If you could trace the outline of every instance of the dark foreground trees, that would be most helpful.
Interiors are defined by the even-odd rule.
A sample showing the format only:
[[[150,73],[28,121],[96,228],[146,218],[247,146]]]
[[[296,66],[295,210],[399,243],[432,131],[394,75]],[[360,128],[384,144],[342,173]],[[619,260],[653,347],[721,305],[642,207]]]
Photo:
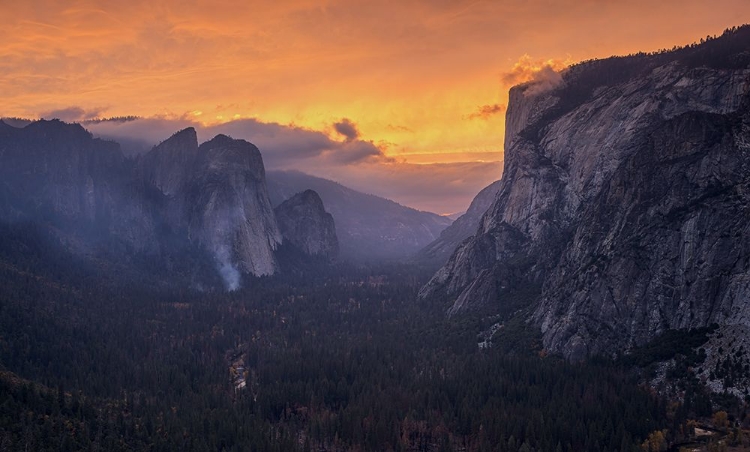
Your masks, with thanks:
[[[677,425],[681,420],[667,416],[666,404],[637,384],[633,377],[613,364],[572,365],[536,352],[536,338],[516,322],[506,323],[494,348],[479,350],[475,333],[502,319],[473,317],[445,320],[441,306],[417,306],[415,294],[429,273],[415,268],[394,265],[386,268],[339,268],[286,280],[279,278],[247,281],[245,289],[230,293],[120,286],[100,276],[101,269],[77,268],[73,256],[46,256],[42,249],[18,254],[6,243],[0,273],[0,450],[249,450],[260,451],[319,450],[634,451],[652,432]],[[232,383],[230,369],[241,359],[246,386],[236,391]]]

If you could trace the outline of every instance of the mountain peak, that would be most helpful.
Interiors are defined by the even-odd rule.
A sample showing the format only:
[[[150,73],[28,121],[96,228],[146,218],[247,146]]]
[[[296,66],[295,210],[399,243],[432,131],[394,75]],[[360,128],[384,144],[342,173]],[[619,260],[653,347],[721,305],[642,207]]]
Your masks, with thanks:
[[[168,152],[166,153],[175,152],[189,152],[197,150],[198,146],[197,134],[195,129],[192,127],[188,127],[177,132],[156,146],[155,146],[154,150],[161,153]]]
[[[53,134],[59,137],[67,139],[71,139],[86,140],[91,138],[92,134],[85,129],[84,127],[77,123],[67,123],[58,119],[45,120],[44,118],[31,123],[24,127],[25,130],[34,134],[44,134],[42,135]]]
[[[139,159],[139,166],[146,179],[152,183],[165,194],[171,196],[180,191],[191,177],[198,158],[198,147],[197,134],[194,128],[189,127],[175,133],[167,139],[163,141]]]
[[[500,188],[501,181],[498,180],[484,188],[475,196],[466,212],[457,218],[452,224],[442,231],[439,237],[417,253],[416,258],[418,260],[445,263],[455,249],[466,239],[475,234],[480,224],[481,218],[494,201],[496,195]]]
[[[200,146],[213,147],[223,147],[235,149],[249,148],[258,151],[257,147],[251,143],[243,139],[236,139],[224,134],[218,134],[210,140],[205,142]]]
[[[7,123],[0,119],[0,136],[4,137],[9,136],[14,133],[19,129],[15,128]]]
[[[338,254],[339,246],[333,215],[325,211],[323,202],[316,191],[308,189],[293,196],[276,207],[274,211],[283,238],[301,251],[308,255],[332,259]]]
[[[190,143],[190,144],[194,143],[197,148],[197,133],[194,127],[188,127],[179,131],[178,131],[164,142],[171,142]]]
[[[314,205],[318,208],[323,208],[323,203],[318,193],[311,189],[308,189],[294,196],[299,198],[302,202]]]
[[[212,139],[201,144],[199,148],[201,158],[210,163],[210,167],[216,169],[223,168],[223,171],[243,171],[250,170],[254,175],[254,177],[265,179],[265,171],[262,156],[259,149],[253,144],[245,140],[232,138],[226,135],[219,134]]]

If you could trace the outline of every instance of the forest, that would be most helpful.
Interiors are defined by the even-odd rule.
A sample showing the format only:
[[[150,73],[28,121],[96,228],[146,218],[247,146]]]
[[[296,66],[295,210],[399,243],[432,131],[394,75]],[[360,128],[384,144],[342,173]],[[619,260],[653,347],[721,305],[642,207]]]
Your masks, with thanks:
[[[695,384],[684,386],[682,401],[669,400],[644,385],[632,362],[604,360],[573,364],[545,353],[536,335],[521,321],[523,292],[499,315],[476,315],[447,319],[441,302],[417,302],[416,294],[434,269],[404,264],[304,268],[293,275],[247,279],[243,289],[233,292],[201,291],[119,279],[106,267],[77,258],[32,226],[5,226],[0,237],[0,450],[71,451],[75,450],[316,451],[618,451],[660,450],[687,438],[697,419],[710,417],[718,405]],[[492,346],[480,348],[478,333],[495,325]],[[649,356],[664,352],[647,348],[635,358],[650,365]],[[730,421],[741,421],[741,406],[733,402]]]

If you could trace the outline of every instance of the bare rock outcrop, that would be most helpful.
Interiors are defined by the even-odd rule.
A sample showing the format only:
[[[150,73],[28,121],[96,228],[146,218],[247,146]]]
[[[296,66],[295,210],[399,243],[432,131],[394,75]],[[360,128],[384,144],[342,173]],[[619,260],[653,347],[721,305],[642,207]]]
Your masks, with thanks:
[[[338,255],[339,247],[334,220],[331,214],[326,211],[319,195],[314,190],[306,190],[293,196],[279,205],[274,210],[276,217],[284,242],[288,242],[308,256],[333,259]]]
[[[157,146],[140,160],[140,166],[148,181],[158,187],[169,200],[171,206],[170,213],[175,228],[184,229],[190,240],[202,245],[213,254],[217,267],[229,290],[239,287],[242,272],[257,276],[273,274],[278,268],[274,252],[282,240],[268,195],[262,158],[259,150],[249,142],[220,135],[198,146],[195,130],[191,128],[179,132]]]
[[[530,324],[541,329],[546,348],[575,360],[595,354],[611,354],[641,344],[668,329],[735,323],[750,324],[750,225],[750,52],[750,27],[742,27],[706,43],[673,51],[587,62],[564,71],[561,85],[542,93],[531,84],[512,88],[506,123],[505,169],[499,192],[473,238],[464,242],[422,290],[420,296],[448,295],[453,301],[449,314],[502,305],[510,289],[521,287],[539,287],[539,295],[530,307]]]

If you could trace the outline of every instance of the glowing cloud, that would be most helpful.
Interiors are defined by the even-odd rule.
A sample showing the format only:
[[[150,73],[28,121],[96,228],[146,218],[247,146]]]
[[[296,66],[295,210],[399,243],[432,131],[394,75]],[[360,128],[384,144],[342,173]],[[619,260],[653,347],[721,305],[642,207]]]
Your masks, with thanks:
[[[502,75],[501,79],[504,84],[509,86],[527,83],[528,87],[525,92],[526,96],[536,95],[548,91],[557,87],[562,83],[562,77],[560,72],[573,63],[569,58],[565,60],[559,59],[537,60],[532,59],[529,55],[523,55],[514,65],[511,70]]]
[[[516,85],[537,79],[541,73],[551,70],[555,72],[561,71],[573,62],[569,59],[564,60],[560,59],[549,59],[545,60],[539,59],[533,59],[530,55],[526,54],[519,58],[510,70],[501,75],[501,81],[506,85]]]
[[[477,111],[469,115],[467,119],[482,119],[486,120],[493,116],[505,113],[507,109],[507,105],[495,104],[490,105],[484,105],[477,108]]]
[[[66,122],[80,122],[95,119],[100,117],[106,109],[98,108],[100,109],[86,110],[77,106],[60,109],[43,112],[39,114],[40,118],[47,119],[59,119]]]

